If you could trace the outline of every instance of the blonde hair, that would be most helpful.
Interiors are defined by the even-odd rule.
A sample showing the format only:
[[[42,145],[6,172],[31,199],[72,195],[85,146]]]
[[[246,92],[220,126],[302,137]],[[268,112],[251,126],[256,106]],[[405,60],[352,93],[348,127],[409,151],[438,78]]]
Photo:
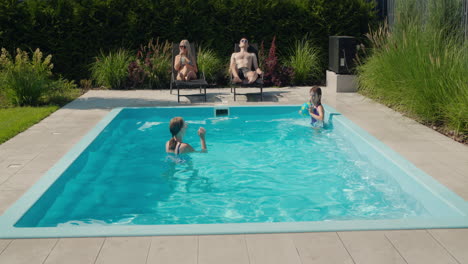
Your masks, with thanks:
[[[169,142],[169,149],[174,151],[177,144],[176,136],[182,129],[184,125],[184,121],[182,117],[175,117],[170,120],[169,129],[172,136]]]
[[[193,62],[195,62],[192,52],[190,44],[188,40],[185,39],[181,41],[179,45],[182,44],[186,47],[187,57]]]

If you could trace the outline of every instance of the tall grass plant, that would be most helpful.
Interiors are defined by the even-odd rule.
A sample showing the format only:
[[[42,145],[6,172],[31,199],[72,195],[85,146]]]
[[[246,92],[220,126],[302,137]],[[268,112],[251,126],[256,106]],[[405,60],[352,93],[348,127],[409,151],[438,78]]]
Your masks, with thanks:
[[[296,40],[293,47],[289,51],[290,55],[286,61],[286,65],[292,67],[294,71],[293,83],[296,85],[303,85],[310,84],[313,79],[319,78],[321,71],[321,67],[319,49],[313,46],[311,42],[306,37],[301,40]]]
[[[128,66],[132,58],[129,52],[123,49],[120,49],[116,51],[106,54],[101,51],[101,55],[97,57],[95,62],[91,66],[91,73],[92,77],[98,85],[104,87],[108,89],[123,89],[128,75]]]
[[[223,65],[221,61],[214,51],[210,49],[203,49],[200,47],[197,53],[197,59],[198,67],[199,71],[204,73],[206,80],[210,83],[215,83],[219,77],[219,76],[223,74],[223,69],[224,69]]]
[[[51,62],[52,55],[49,55],[43,58],[43,54],[38,48],[32,53],[31,58],[27,52],[17,48],[16,56],[12,57],[6,49],[2,48],[0,56],[0,91],[7,100],[13,105],[23,106],[24,105],[39,105],[41,96],[42,96],[51,90],[52,79],[51,78],[53,65]]]
[[[171,66],[171,51],[172,47],[170,42],[167,41],[161,42],[157,38],[156,40],[150,39],[147,45],[140,48],[137,57],[137,64],[141,66],[146,76],[147,87],[151,89],[156,88],[167,88],[170,80]]]
[[[408,0],[398,2],[396,17],[396,23],[391,30],[384,26],[367,34],[373,45],[372,55],[363,64],[358,67],[358,78],[361,93],[378,100],[396,109],[404,112],[422,122],[431,125],[454,131],[458,135],[467,136],[468,129],[468,43],[463,41],[457,21],[452,18],[459,16],[461,11],[460,0],[443,0],[443,4],[437,0]]]

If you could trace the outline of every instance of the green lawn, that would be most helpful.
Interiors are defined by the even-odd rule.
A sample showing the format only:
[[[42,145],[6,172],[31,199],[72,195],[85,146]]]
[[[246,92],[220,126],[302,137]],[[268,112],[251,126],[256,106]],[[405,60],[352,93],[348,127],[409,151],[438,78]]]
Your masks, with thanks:
[[[0,144],[4,142],[13,137],[19,133],[27,129],[31,126],[37,123],[55,111],[60,107],[58,106],[44,106],[40,107],[20,107],[4,108],[0,108]]]

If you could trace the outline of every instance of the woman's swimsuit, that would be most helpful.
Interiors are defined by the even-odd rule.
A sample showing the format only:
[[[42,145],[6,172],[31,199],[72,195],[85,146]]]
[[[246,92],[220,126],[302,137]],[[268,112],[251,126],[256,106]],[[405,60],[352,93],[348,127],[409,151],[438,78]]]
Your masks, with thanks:
[[[178,73],[180,73],[183,68],[186,64],[193,66],[193,62],[191,61],[188,62],[190,63],[185,63],[185,59],[183,63],[181,60],[180,65],[180,67]],[[190,72],[194,72],[195,73],[194,71],[190,69],[189,71],[188,69],[188,72],[186,72],[187,77]]]
[[[185,66],[187,63],[184,62],[187,60],[184,59],[183,63],[181,58],[180,62],[181,63],[181,67]],[[189,61],[188,65],[189,65],[193,66],[193,62],[191,61]]]
[[[190,160],[190,156],[186,154],[181,154],[180,152],[180,148],[182,144],[181,142],[177,142],[177,144],[175,148],[173,153],[169,152],[167,156],[167,159],[175,163],[184,163]]]
[[[175,149],[174,152],[177,156],[178,155],[180,154],[180,146],[183,144],[179,142],[178,141]]]

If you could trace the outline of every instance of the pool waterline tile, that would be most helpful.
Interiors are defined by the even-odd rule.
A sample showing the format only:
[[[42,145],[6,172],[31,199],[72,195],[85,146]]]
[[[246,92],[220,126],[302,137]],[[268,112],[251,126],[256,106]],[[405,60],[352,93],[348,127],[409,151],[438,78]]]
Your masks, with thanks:
[[[131,235],[178,235],[201,234],[226,234],[249,233],[292,232],[325,231],[356,230],[391,229],[445,228],[456,227],[468,227],[467,212],[468,204],[449,190],[442,186],[394,152],[343,116],[334,117],[356,134],[361,137],[388,158],[394,162],[403,170],[412,175],[423,185],[436,188],[434,194],[448,203],[463,216],[459,217],[424,219],[374,220],[330,221],[316,222],[275,223],[215,224],[177,225],[131,226],[66,227],[44,228],[15,228],[11,226],[25,213],[25,208],[29,208],[68,166],[94,139],[113,119],[123,108],[113,110],[70,151],[32,188],[6,213],[0,217],[0,225],[9,227],[0,236],[8,238],[43,237],[65,237]],[[330,107],[326,107],[327,111],[337,112]],[[21,206],[24,210],[18,210],[17,206]],[[235,106],[239,107],[250,107],[248,106]]]

